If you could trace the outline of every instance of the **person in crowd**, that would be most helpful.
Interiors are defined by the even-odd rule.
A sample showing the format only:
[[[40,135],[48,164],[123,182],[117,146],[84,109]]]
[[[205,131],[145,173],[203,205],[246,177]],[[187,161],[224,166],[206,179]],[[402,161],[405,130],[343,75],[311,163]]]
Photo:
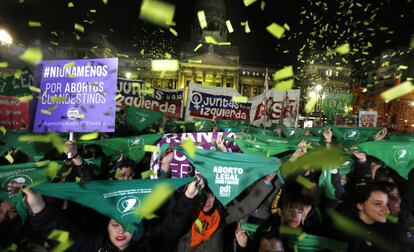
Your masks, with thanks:
[[[63,214],[60,214],[59,210],[47,205],[41,195],[37,194],[27,187],[21,188],[25,194],[25,202],[29,215],[28,219],[36,232],[46,235],[56,229],[69,231],[69,237],[73,244],[67,251],[164,251],[168,251],[164,246],[178,238],[182,229],[191,219],[191,214],[196,202],[195,198],[198,194],[200,190],[204,188],[204,179],[197,176],[197,180],[189,183],[184,193],[179,199],[174,207],[169,211],[167,216],[161,222],[156,225],[152,223],[148,225],[142,224],[132,233],[128,232],[118,223],[111,218],[108,222],[106,231],[101,234],[93,234],[87,233],[72,222],[65,219]]]

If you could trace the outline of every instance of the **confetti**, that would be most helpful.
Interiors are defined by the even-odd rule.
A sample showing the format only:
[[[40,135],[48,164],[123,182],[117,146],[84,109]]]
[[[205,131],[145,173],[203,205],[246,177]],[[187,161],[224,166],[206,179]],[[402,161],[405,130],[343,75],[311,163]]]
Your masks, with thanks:
[[[8,62],[0,62],[0,68],[7,68],[8,66]]]
[[[194,52],[195,52],[200,48],[201,48],[203,44],[199,43],[201,44],[199,44],[195,47]]]
[[[40,88],[28,85],[30,86],[28,87],[29,89],[30,90],[34,92],[41,93],[41,92]]]
[[[203,229],[203,224],[199,218],[197,218],[194,222],[195,226],[196,226],[200,233],[202,233]]]
[[[243,23],[243,24],[245,28],[245,33],[250,33],[251,32],[248,21],[246,20],[247,21]]]
[[[83,114],[78,114],[74,116],[76,117],[74,118],[81,119],[82,119],[86,116]]]
[[[41,113],[43,114],[50,115],[53,113],[49,111],[44,109],[41,109]]]
[[[155,0],[143,0],[142,4],[141,5],[140,14],[139,18],[159,26],[165,27],[170,25],[173,24],[173,19],[175,10],[175,6],[171,4]]]
[[[17,69],[14,74],[14,75],[16,79],[20,79],[20,78],[22,74],[24,72],[19,69]]]
[[[56,161],[51,161],[48,166],[48,168],[46,172],[46,175],[51,178],[57,177],[56,176],[59,170],[59,163],[55,162]]]
[[[296,182],[300,184],[304,187],[308,189],[312,189],[313,186],[314,188],[314,184],[308,179],[300,175],[298,177],[297,175]]]
[[[51,102],[53,103],[58,102],[66,102],[66,97],[54,96],[49,97],[51,98]]]
[[[196,146],[194,142],[189,138],[187,139],[182,142],[182,146],[188,155],[192,158],[194,158],[196,151]]]
[[[179,66],[178,60],[152,60],[151,62],[152,70],[155,71],[177,71]]]
[[[7,130],[4,126],[0,126],[0,131],[4,136],[6,134]]]
[[[397,68],[397,71],[404,70],[408,69],[408,66],[403,65],[399,65]]]
[[[152,171],[150,170],[148,170],[141,173],[141,179],[145,179],[150,178],[151,174],[152,176]]]
[[[284,23],[283,27],[288,31],[290,31],[290,26],[286,23]]]
[[[311,113],[313,110],[318,100],[316,97],[312,97],[307,103],[305,106],[305,109],[306,113]]]
[[[235,103],[247,103],[248,101],[248,97],[242,96],[233,96],[232,98],[232,102]]]
[[[96,10],[95,9],[91,9],[90,12],[92,13],[96,13]]]
[[[260,7],[263,12],[266,4],[264,1],[261,1],[261,6]]]
[[[41,27],[42,26],[41,22],[35,21],[29,21],[28,24],[29,27]]]
[[[207,23],[205,13],[203,10],[201,10],[197,12],[197,15],[201,29],[203,29],[207,27]]]
[[[24,53],[19,56],[20,59],[25,62],[31,64],[35,64],[39,63],[42,59],[43,58],[43,54],[40,48],[33,47],[29,47]]]
[[[342,55],[345,54],[349,53],[350,51],[350,47],[348,43],[347,43],[345,44],[344,44],[340,46],[335,49],[336,52]]]
[[[399,85],[388,90],[382,93],[381,94],[382,99],[386,101],[390,101],[402,96],[408,94],[413,91],[413,87],[411,82],[409,81],[405,81]]]
[[[274,80],[279,80],[291,77],[293,76],[293,68],[292,66],[288,66],[278,71],[274,74]]]
[[[6,160],[10,163],[14,163],[14,159],[10,153],[8,153],[5,157]]]
[[[27,95],[29,96],[23,96],[18,98],[19,102],[23,102],[22,103],[31,101],[33,98],[33,96],[31,95]]]
[[[227,20],[226,23],[227,28],[229,33],[233,33],[234,31],[234,29],[233,28],[230,20]]]
[[[272,23],[272,24],[266,27],[266,30],[274,36],[279,39],[282,37],[285,31],[285,28],[275,23]]]
[[[144,145],[144,152],[158,152],[160,151],[160,147],[155,145]]]
[[[275,88],[276,91],[280,91],[292,89],[294,82],[294,80],[292,79],[288,79],[290,80],[283,81],[276,84],[274,88]]]
[[[178,35],[177,31],[174,30],[174,29],[170,27],[169,30],[176,38]]]
[[[74,25],[74,29],[79,32],[84,33],[84,26],[80,25],[82,24],[75,23]]]
[[[73,245],[73,241],[70,241],[69,238],[69,232],[55,229],[49,234],[48,239],[58,241],[59,243],[58,245],[51,250],[51,252],[62,252],[66,250],[72,246]]]
[[[74,6],[73,2],[68,2],[67,7],[69,8],[73,8]]]
[[[85,134],[81,136],[80,136],[79,140],[83,141],[87,141],[97,139],[99,137],[99,133],[97,132],[92,132],[94,133]]]
[[[215,45],[219,43],[213,38],[215,37],[209,36],[205,36],[205,41],[206,43],[215,44]]]
[[[147,219],[150,219],[155,217],[154,213],[157,209],[163,205],[163,204],[170,196],[174,191],[174,189],[170,184],[166,183],[162,183],[155,186],[150,194],[142,200],[142,203],[140,208],[138,208],[137,212],[136,212],[138,216],[141,216]]]
[[[102,0],[102,1],[106,6],[108,4],[108,0]]]
[[[252,4],[258,0],[243,0],[243,2],[246,7]]]
[[[165,58],[167,59],[171,59],[172,55],[168,53],[165,53]]]

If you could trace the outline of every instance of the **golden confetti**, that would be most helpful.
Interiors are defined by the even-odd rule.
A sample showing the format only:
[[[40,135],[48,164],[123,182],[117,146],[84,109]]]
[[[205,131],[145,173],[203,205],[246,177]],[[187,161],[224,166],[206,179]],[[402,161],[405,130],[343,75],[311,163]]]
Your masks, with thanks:
[[[34,92],[41,93],[41,92],[40,88],[28,85],[30,86],[28,87],[29,89],[30,90]]]
[[[232,98],[232,102],[235,103],[247,103],[248,101],[248,97],[242,96],[233,96]]]
[[[201,44],[199,44],[195,47],[194,52],[195,52],[200,48],[201,48],[203,44],[199,43]]]
[[[178,35],[177,31],[176,31],[172,28],[170,26],[169,30],[173,35],[177,37]]]
[[[0,68],[7,68],[8,66],[8,62],[0,62]]]
[[[344,44],[340,46],[335,49],[336,52],[342,55],[345,54],[349,53],[350,49],[350,47],[348,43],[347,43],[345,44]]]
[[[38,63],[42,60],[43,56],[43,54],[40,48],[33,47],[29,47],[24,53],[19,56],[20,59],[25,62],[33,65]]]
[[[10,153],[8,153],[5,157],[5,158],[8,162],[12,164],[13,162],[14,164],[14,158],[12,157]]]
[[[411,82],[409,81],[405,81],[399,85],[388,90],[382,93],[381,94],[382,99],[386,101],[390,101],[402,96],[408,94],[413,91],[413,87]]]
[[[246,7],[252,4],[258,0],[243,0],[243,2]]]
[[[206,13],[202,10],[201,10],[197,12],[197,15],[201,29],[203,29],[207,27],[207,22],[205,14]]]
[[[293,76],[293,68],[292,66],[288,66],[278,71],[274,74],[274,80],[279,80],[291,77]]]
[[[49,117],[52,113],[53,112],[43,109],[41,109],[41,113],[44,114],[49,115]]]
[[[229,33],[233,33],[234,31],[233,27],[230,20],[227,20],[226,22],[226,26],[227,28]]]
[[[173,24],[173,19],[175,10],[175,6],[171,4],[155,0],[143,0],[141,5],[140,14],[139,18],[154,24],[157,25],[165,27],[170,25]]]
[[[41,27],[42,26],[41,22],[35,21],[29,21],[28,24],[29,27]]]
[[[84,33],[84,26],[83,26],[80,24],[76,23],[74,24],[74,28],[77,32],[78,31],[82,33]]]
[[[194,158],[196,151],[196,146],[194,142],[189,138],[187,139],[182,142],[182,146],[184,149],[188,154],[191,158]]]
[[[0,131],[4,136],[6,134],[7,130],[4,126],[0,126]]]
[[[79,140],[84,141],[94,140],[98,138],[99,136],[99,132],[92,132],[94,133],[85,134],[81,136],[80,136]]]
[[[23,102],[22,103],[31,101],[33,98],[33,96],[31,95],[27,95],[29,96],[23,96],[18,98],[19,102]]]
[[[160,147],[155,145],[144,145],[144,152],[158,152],[160,151]]]
[[[272,23],[272,24],[266,27],[266,30],[274,36],[279,39],[282,37],[285,31],[285,28],[281,26],[276,23]]]
[[[67,7],[69,8],[73,8],[74,6],[73,2],[68,2]]]
[[[151,63],[152,67],[152,71],[177,71],[179,66],[178,60],[152,60]]]

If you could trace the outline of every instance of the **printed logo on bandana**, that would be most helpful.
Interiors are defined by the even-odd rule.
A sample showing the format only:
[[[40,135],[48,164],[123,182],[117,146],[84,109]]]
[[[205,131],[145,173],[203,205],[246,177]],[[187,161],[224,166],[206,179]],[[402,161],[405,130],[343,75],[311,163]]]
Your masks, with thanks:
[[[239,185],[239,178],[238,176],[243,174],[244,171],[243,168],[229,167],[218,166],[214,166],[213,171],[216,175],[214,184],[219,185],[219,196],[222,197],[230,197],[231,193],[231,185]]]
[[[13,175],[7,178],[4,183],[3,182],[2,188],[7,188],[7,184],[10,183],[16,183],[21,185],[25,184],[26,185],[32,185],[33,183],[33,182],[32,178],[26,175],[20,174],[16,174],[18,175]]]
[[[290,130],[288,134],[290,136],[294,135],[295,131],[294,130]]]
[[[139,198],[132,196],[127,196],[120,198],[117,203],[117,209],[122,215],[123,218],[125,215],[132,214],[135,210],[139,208],[140,204],[140,202]]]
[[[408,163],[411,157],[411,152],[408,148],[404,147],[399,147],[401,148],[397,148],[394,153],[394,161],[395,161],[397,165],[399,165],[403,163]]]
[[[137,147],[141,147],[144,146],[144,139],[142,137],[138,136],[134,137],[133,137],[128,140],[128,146],[133,148]]]
[[[360,135],[358,130],[349,130],[344,134],[344,138],[347,140],[357,140],[359,138],[359,134]]]
[[[77,118],[77,117],[79,114],[79,112],[77,108],[69,108],[67,112],[67,117],[72,120]]]

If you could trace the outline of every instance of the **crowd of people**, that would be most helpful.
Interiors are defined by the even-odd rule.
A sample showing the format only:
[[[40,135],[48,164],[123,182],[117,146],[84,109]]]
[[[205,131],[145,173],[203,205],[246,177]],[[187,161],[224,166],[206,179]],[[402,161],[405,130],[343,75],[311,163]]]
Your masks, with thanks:
[[[228,205],[223,206],[208,186],[208,181],[200,175],[193,175],[196,179],[175,191],[156,213],[156,218],[145,219],[132,233],[115,220],[74,202],[41,195],[23,183],[12,181],[2,188],[9,195],[22,192],[27,219],[20,217],[13,202],[5,200],[0,203],[0,247],[7,251],[50,251],[65,242],[67,251],[232,251],[278,251],[414,251],[413,226],[414,172],[409,173],[407,181],[380,160],[360,151],[354,151],[350,154],[355,162],[350,173],[341,174],[339,167],[330,167],[329,179],[335,193],[326,193],[318,181],[326,166],[319,169],[303,169],[283,175],[276,171],[260,179],[250,186]],[[79,182],[84,183],[95,180],[128,180],[141,179],[141,172],[149,168],[148,155],[138,164],[122,152],[115,160],[106,156],[99,145],[80,145],[73,141],[67,141],[64,155],[51,151],[45,154],[45,159],[64,160],[63,167],[51,183]],[[280,164],[293,163],[312,151],[307,141],[301,141],[295,151],[278,155]],[[172,179],[170,164],[176,150],[168,149],[159,160],[160,168],[157,175],[158,179]],[[330,128],[325,128],[321,139],[325,148],[336,146],[335,137]],[[13,155],[15,164],[27,162],[31,159],[12,149],[5,153]],[[50,235],[55,230],[63,230],[69,234],[66,242],[58,241]],[[98,175],[93,164],[86,162],[87,158],[102,158]],[[225,139],[216,139],[217,151],[227,151]],[[371,141],[382,141],[387,135],[387,130],[380,130]],[[306,239],[316,241],[312,246],[301,245]],[[3,157],[1,165],[9,164]],[[281,135],[281,131],[274,131],[275,136]]]

